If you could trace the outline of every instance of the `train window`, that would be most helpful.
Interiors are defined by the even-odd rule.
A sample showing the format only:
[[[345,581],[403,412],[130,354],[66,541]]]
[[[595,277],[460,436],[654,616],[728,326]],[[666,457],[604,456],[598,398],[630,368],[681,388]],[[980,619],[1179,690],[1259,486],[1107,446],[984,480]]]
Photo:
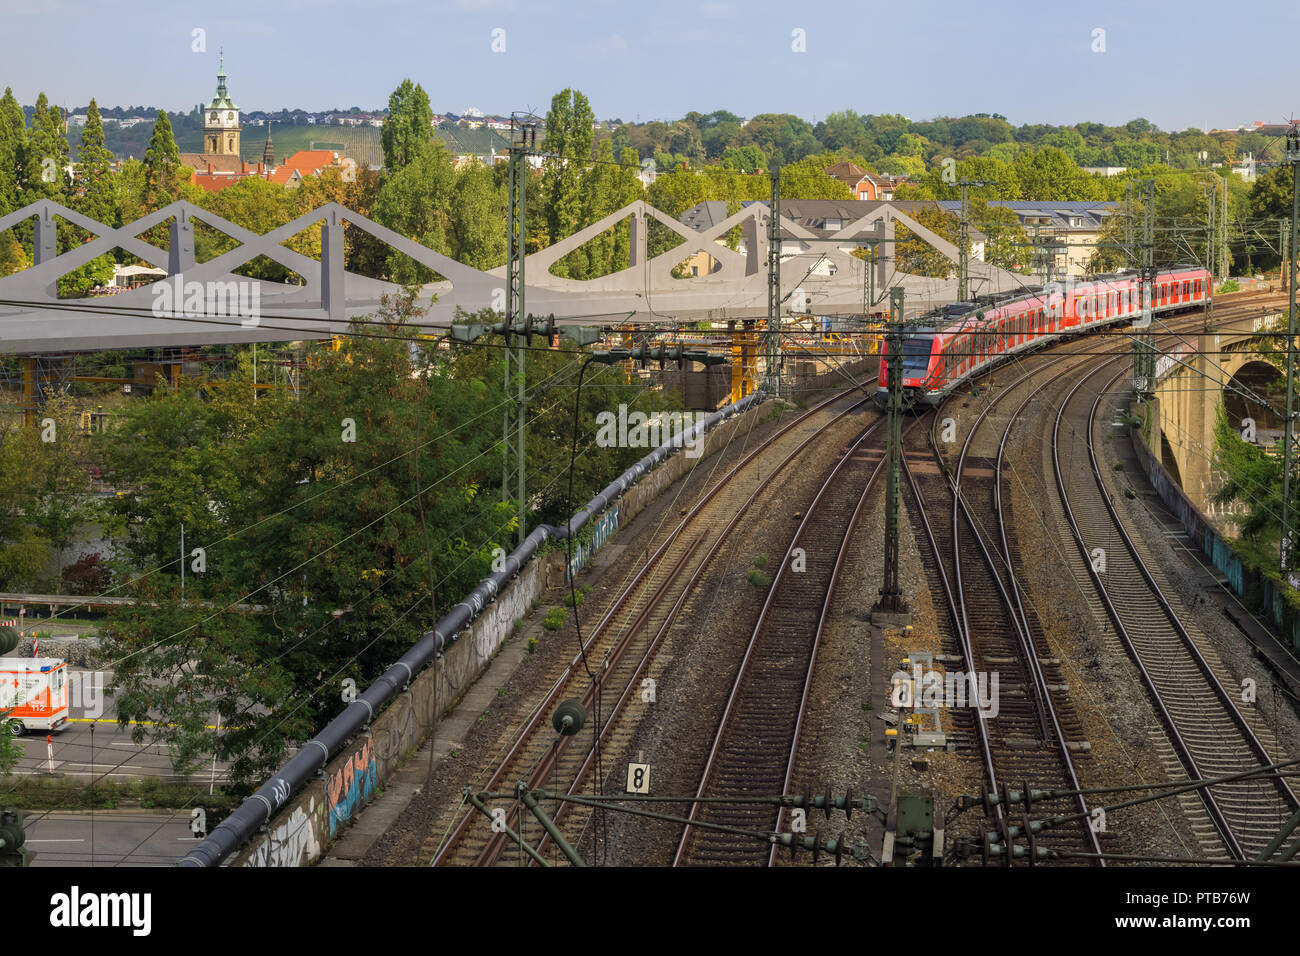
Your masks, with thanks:
[[[928,369],[933,343],[933,336],[918,336],[910,336],[905,340],[902,367],[904,377],[915,377],[919,373],[923,373]]]

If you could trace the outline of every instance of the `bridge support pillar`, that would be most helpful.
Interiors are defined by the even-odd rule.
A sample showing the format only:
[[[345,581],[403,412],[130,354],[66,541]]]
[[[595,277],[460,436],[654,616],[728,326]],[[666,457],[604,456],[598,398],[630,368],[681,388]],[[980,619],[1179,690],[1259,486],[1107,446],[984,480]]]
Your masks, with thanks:
[[[36,218],[33,244],[34,264],[38,266],[55,258],[57,254],[57,228],[52,214],[48,208],[42,210]]]
[[[882,290],[887,287],[891,270],[886,266],[891,266],[895,259],[893,241],[895,234],[894,223],[891,217],[880,223],[876,229],[876,235],[879,241],[875,247],[875,288]]]
[[[193,226],[184,210],[179,210],[169,229],[168,274],[172,276],[181,274],[194,266],[195,259]]]
[[[322,227],[321,236],[321,271],[322,309],[328,313],[332,332],[338,333],[347,330],[334,325],[338,322],[346,327],[347,317],[344,284],[344,247],[343,226],[336,211],[332,211]]]
[[[647,220],[643,213],[633,213],[630,222],[629,267],[635,267],[644,264],[648,258]]]

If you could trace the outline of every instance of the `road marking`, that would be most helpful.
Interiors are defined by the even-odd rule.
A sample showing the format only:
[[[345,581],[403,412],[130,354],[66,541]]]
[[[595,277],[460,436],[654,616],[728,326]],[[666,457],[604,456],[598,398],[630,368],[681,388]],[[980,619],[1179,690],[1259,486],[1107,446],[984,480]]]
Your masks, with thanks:
[[[68,723],[86,723],[95,724],[100,723],[123,724],[116,718],[69,718]],[[144,726],[176,726],[171,724],[163,724],[158,722],[129,720],[124,724]],[[215,725],[205,725],[204,729],[218,730],[247,729],[240,727],[233,728],[226,726],[219,728]]]

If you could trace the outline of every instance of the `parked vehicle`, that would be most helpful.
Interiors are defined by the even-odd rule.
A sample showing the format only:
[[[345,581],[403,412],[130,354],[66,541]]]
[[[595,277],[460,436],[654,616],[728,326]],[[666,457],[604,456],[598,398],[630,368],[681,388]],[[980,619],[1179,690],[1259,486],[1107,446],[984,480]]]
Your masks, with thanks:
[[[60,658],[26,658],[4,657],[0,659],[0,713],[10,721],[9,729],[15,736],[30,730],[50,732],[62,729],[69,717],[69,695],[67,661]]]

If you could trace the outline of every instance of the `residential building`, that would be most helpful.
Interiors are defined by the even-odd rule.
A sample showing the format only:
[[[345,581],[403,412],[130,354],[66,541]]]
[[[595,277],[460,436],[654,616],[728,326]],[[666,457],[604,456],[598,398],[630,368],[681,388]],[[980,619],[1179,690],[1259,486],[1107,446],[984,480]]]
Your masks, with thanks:
[[[943,205],[931,201],[826,200],[783,199],[781,203],[783,227],[786,219],[820,239],[828,238],[866,217],[868,227],[874,227],[882,220],[885,207],[913,217],[925,208]],[[699,203],[682,213],[679,221],[701,233],[721,222],[728,216],[726,201],[711,200]],[[791,229],[783,228],[782,262],[798,257],[803,262],[811,262],[808,254],[826,250],[826,244],[806,242]],[[705,276],[721,268],[718,260],[703,250],[697,250],[683,260],[681,270],[690,276]],[[987,237],[978,229],[970,228],[972,259],[984,261]],[[834,274],[835,266],[823,260],[811,266],[810,274],[828,276]],[[751,230],[743,228],[736,251],[747,256]],[[847,240],[839,249],[849,254],[859,246]],[[748,207],[755,199],[741,202],[741,208]],[[720,238],[716,244],[726,245]]]
[[[1106,220],[1115,213],[1120,204],[1115,202],[1087,201],[1059,201],[1049,202],[990,200],[988,205],[1006,208],[1015,213],[1019,224],[1032,241],[1056,240],[1050,244],[1053,274],[1075,277],[1088,273],[1088,263],[1100,239]],[[943,200],[938,203],[954,214],[959,214],[960,204],[959,200]],[[1026,250],[1027,259],[1032,258],[1032,251]]]
[[[897,186],[907,181],[906,176],[890,176],[873,173],[850,162],[843,162],[827,168],[824,172],[849,186],[855,200],[892,200]]]

